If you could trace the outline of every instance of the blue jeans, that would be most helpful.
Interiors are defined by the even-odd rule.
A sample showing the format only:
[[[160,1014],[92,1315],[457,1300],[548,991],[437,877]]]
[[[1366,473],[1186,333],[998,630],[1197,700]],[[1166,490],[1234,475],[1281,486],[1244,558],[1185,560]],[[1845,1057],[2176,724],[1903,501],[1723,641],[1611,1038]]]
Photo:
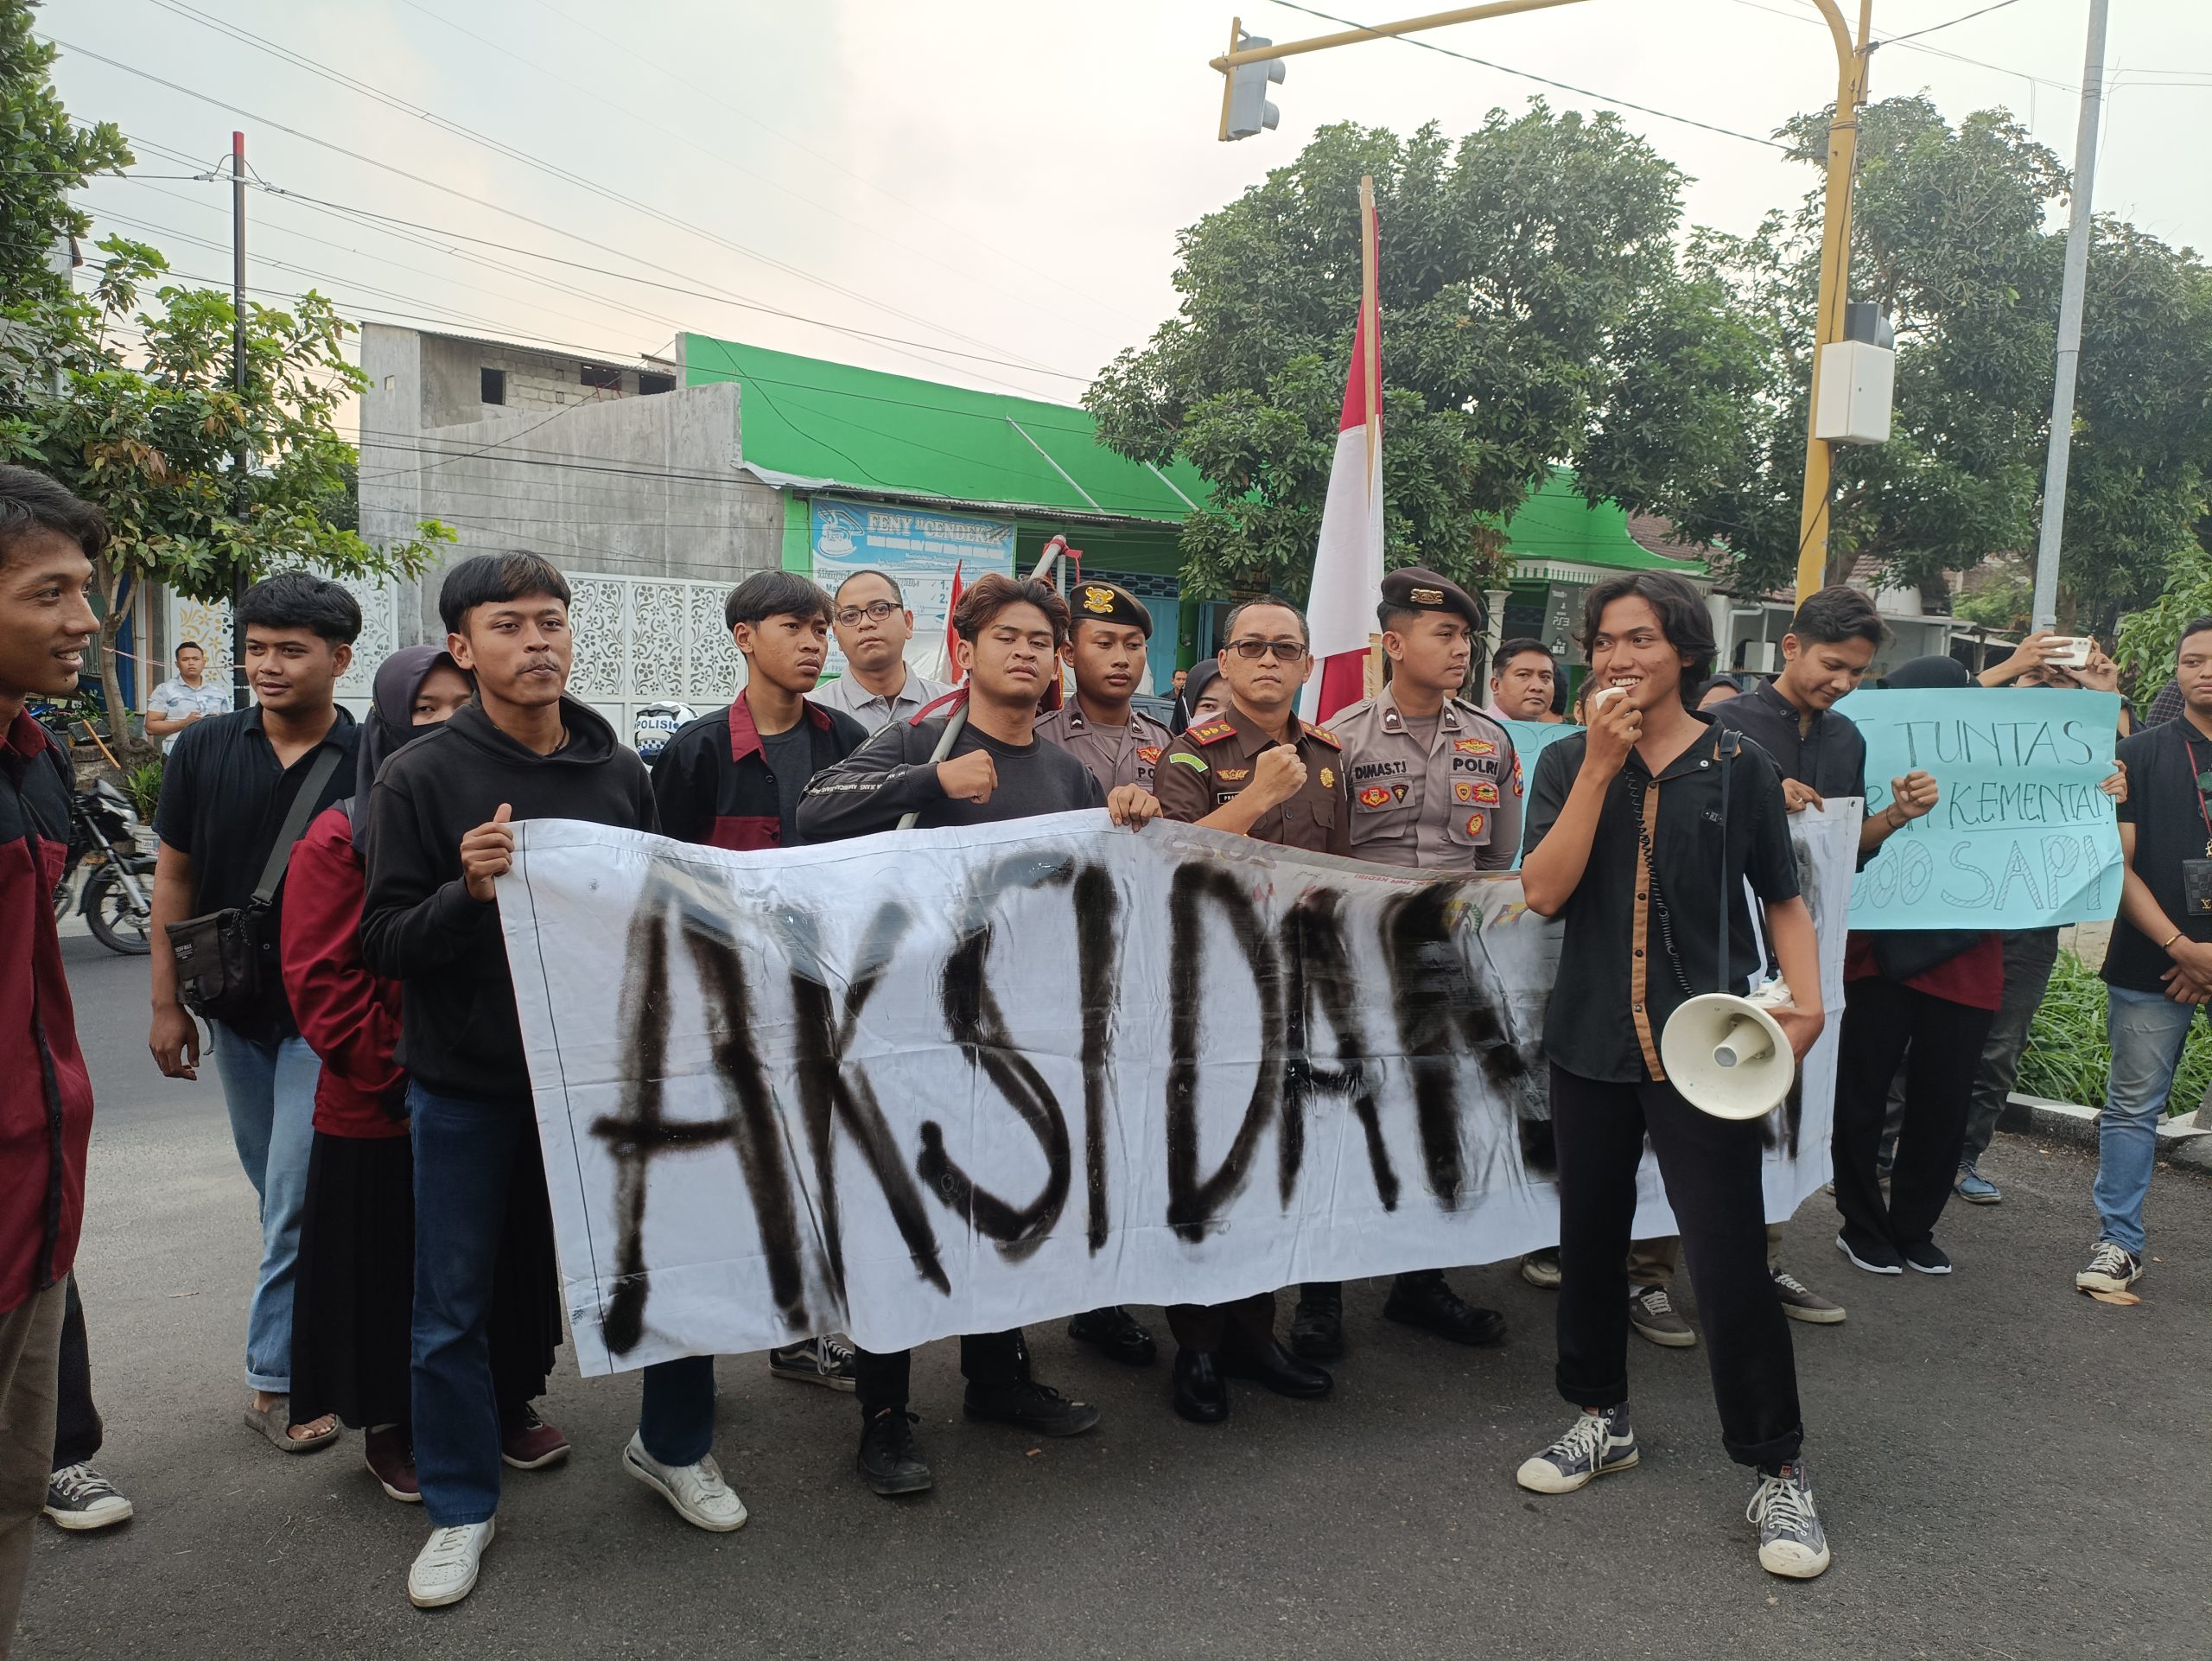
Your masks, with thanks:
[[[259,1201],[263,1242],[260,1267],[249,1311],[245,1370],[248,1386],[264,1392],[288,1393],[290,1386],[293,1302],[300,1228],[313,1136],[312,1114],[321,1063],[304,1040],[295,1034],[275,1043],[255,1041],[221,1023],[215,1023],[213,1057],[224,1091],[236,1150]]]
[[[2164,1117],[2171,1084],[2190,1024],[2201,1007],[2176,1002],[2163,995],[2109,987],[2108,1036],[2112,1056],[2106,1104],[2100,1121],[2100,1162],[2093,1194],[2099,1214],[2099,1237],[2141,1257],[2146,1245],[2142,1215],[2154,1168],[2157,1129]]]
[[[437,1095],[416,1084],[409,1088],[416,1203],[415,1287],[410,1374],[414,1450],[423,1502],[434,1527],[485,1522],[497,1511],[500,1487],[500,1427],[489,1362],[487,1319],[518,1147],[537,1130],[526,1101],[485,1102]],[[711,1449],[715,1384],[711,1357],[694,1357],[645,1368],[639,1430],[648,1454],[667,1466],[694,1464]]]

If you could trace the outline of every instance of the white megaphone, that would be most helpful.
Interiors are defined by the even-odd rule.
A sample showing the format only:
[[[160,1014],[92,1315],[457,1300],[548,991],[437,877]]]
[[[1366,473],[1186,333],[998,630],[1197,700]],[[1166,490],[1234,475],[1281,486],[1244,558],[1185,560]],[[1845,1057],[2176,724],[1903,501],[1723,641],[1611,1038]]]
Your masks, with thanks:
[[[1669,1081],[1691,1105],[1716,1117],[1739,1121],[1760,1118],[1783,1101],[1795,1079],[1796,1063],[1789,1041],[1770,1010],[1791,1001],[1786,983],[1771,979],[1749,998],[1716,992],[1694,997],[1678,1008],[1664,1026],[1660,1041],[1661,1059]]]

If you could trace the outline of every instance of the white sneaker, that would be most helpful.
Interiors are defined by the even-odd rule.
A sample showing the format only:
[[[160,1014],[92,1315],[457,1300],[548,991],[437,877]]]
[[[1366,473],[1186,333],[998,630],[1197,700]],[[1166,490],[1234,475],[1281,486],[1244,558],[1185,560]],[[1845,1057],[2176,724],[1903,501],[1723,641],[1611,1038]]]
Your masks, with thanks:
[[[658,1491],[686,1521],[703,1530],[719,1532],[735,1531],[747,1521],[747,1511],[739,1496],[726,1482],[711,1454],[690,1466],[669,1467],[654,1461],[645,1450],[640,1435],[634,1433],[621,1458],[624,1467],[634,1478]]]
[[[416,1560],[409,1574],[408,1587],[410,1600],[416,1607],[429,1608],[451,1605],[467,1596],[477,1581],[480,1556],[493,1538],[496,1520],[488,1518],[482,1523],[436,1528]]]
[[[1778,1576],[1800,1579],[1814,1579],[1828,1569],[1832,1558],[1823,1527],[1816,1513],[1802,1461],[1783,1466],[1778,1476],[1762,1476],[1746,1510],[1746,1517],[1758,1530],[1758,1560],[1762,1568]]]

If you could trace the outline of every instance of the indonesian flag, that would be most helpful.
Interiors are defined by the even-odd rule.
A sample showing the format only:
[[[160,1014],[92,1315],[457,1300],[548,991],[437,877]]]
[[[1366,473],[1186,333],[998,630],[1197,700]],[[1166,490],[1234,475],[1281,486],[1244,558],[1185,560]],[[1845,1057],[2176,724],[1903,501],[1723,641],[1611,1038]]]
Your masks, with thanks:
[[[1384,530],[1379,357],[1380,321],[1375,277],[1376,242],[1370,185],[1362,181],[1363,283],[1352,353],[1306,611],[1319,671],[1306,681],[1300,696],[1300,716],[1308,722],[1325,722],[1365,696],[1365,672],[1383,567]]]

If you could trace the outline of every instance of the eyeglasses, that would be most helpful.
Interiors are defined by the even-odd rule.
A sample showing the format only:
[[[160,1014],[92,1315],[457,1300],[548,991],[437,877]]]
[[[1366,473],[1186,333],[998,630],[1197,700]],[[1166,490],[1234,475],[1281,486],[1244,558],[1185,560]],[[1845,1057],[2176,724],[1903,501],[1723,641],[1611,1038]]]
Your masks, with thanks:
[[[849,627],[857,625],[864,617],[880,622],[901,608],[894,601],[880,599],[864,606],[848,606],[836,609],[834,620],[841,626]]]
[[[1246,661],[1254,661],[1271,653],[1279,662],[1294,663],[1304,658],[1308,651],[1306,645],[1301,641],[1282,640],[1267,640],[1249,639],[1230,642],[1227,648]]]

